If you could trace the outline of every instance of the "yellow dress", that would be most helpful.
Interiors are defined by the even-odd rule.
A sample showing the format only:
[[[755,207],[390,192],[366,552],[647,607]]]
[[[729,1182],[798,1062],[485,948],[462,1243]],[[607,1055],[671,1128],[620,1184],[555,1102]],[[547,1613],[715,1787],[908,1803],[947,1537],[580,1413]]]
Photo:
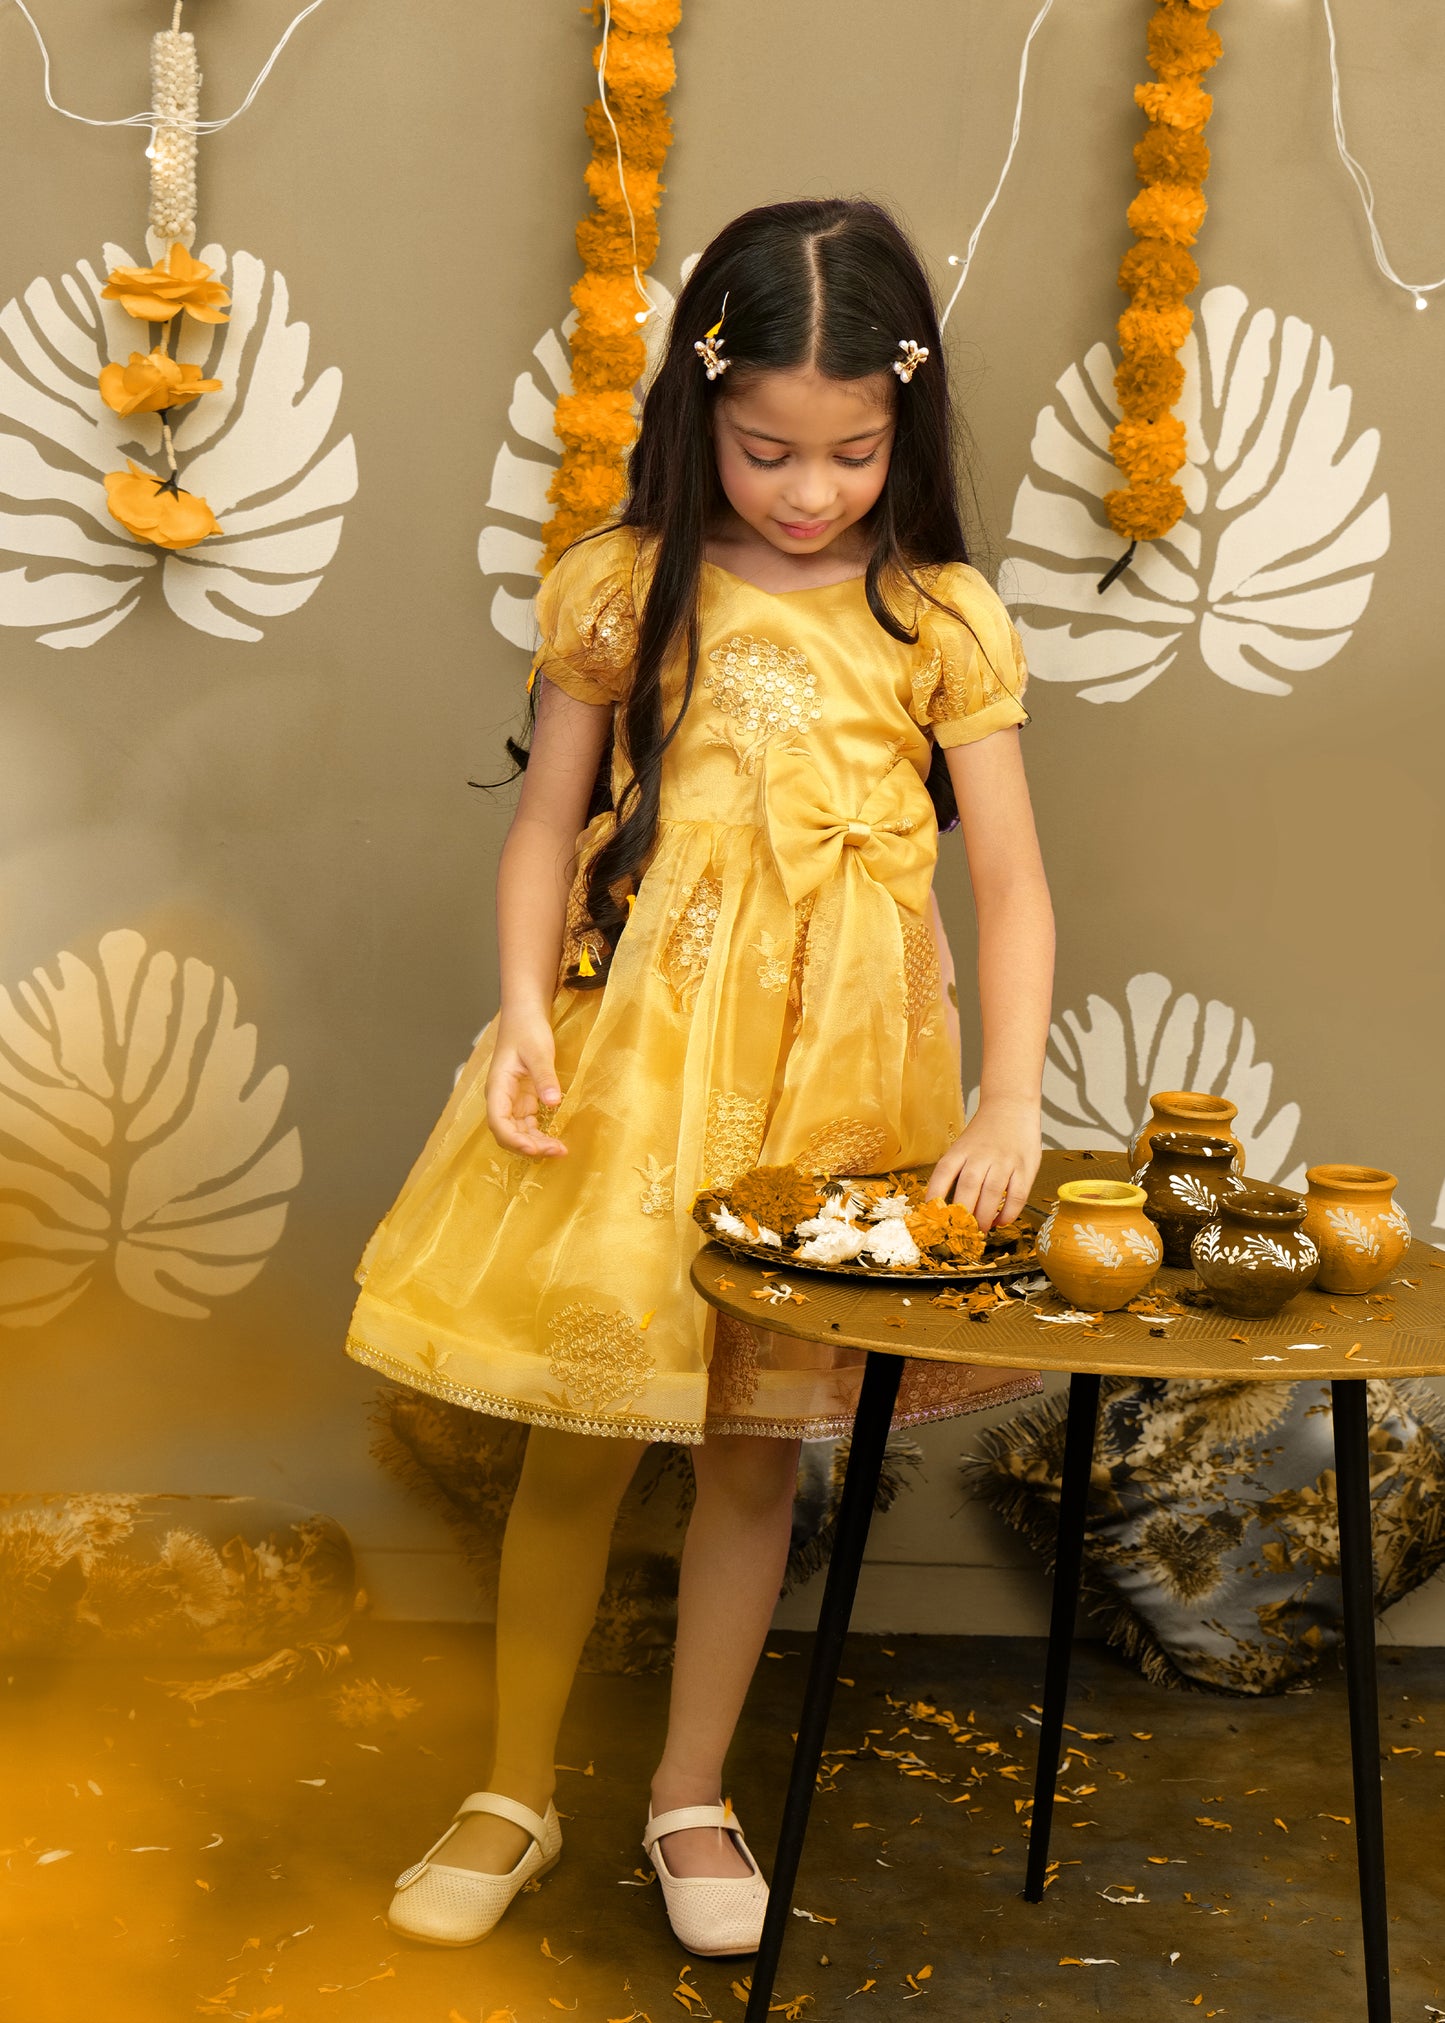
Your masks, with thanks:
[[[954,746],[1027,720],[1020,641],[1001,602],[978,571],[958,562],[933,569],[930,586],[967,624],[918,599],[893,605],[919,632],[916,645],[895,641],[871,615],[861,579],[772,594],[705,563],[694,698],[663,762],[658,840],[602,989],[557,989],[552,1016],[561,1099],[549,1126],[569,1147],[566,1158],[537,1160],[501,1148],[485,1122],[485,1087],[498,1021],[484,1028],[400,1193],[364,1248],[346,1353],[396,1381],[494,1415],[596,1434],[695,1442],[712,1430],[831,1438],[852,1427],[864,1353],[721,1319],[690,1287],[689,1264],[705,1237],[689,1213],[697,1192],[761,1161],[862,1173],[934,1162],[964,1128],[957,1025],[944,992],[948,960],[930,891],[939,833],[925,782],[932,740]],[[648,553],[631,528],[616,528],[565,553],[537,594],[541,674],[577,698],[615,704],[632,661]],[[894,1426],[945,1417],[1041,1389],[1037,1374],[910,1360],[904,1366]],[[579,954],[581,880],[613,817],[605,814],[582,834],[561,966]],[[686,667],[680,650],[664,674],[664,722],[675,717]],[[615,755],[614,793],[628,775]]]

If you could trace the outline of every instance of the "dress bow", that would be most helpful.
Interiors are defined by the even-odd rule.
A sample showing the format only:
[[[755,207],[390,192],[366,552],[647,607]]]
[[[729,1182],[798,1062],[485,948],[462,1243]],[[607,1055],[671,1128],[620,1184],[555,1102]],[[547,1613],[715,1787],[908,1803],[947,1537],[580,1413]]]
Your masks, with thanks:
[[[774,745],[767,753],[763,787],[765,821],[774,858],[789,904],[795,905],[839,869],[846,852],[875,883],[886,888],[901,906],[919,914],[927,907],[936,854],[936,819],[929,794],[911,761],[900,757],[868,793],[856,814],[839,811],[818,768],[807,755]]]

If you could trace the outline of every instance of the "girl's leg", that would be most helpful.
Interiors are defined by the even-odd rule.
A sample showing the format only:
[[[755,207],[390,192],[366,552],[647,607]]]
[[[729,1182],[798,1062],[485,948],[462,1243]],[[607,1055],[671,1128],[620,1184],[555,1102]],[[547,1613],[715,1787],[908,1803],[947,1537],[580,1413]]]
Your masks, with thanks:
[[[578,1434],[533,1425],[505,1531],[499,1573],[496,1640],[496,1730],[491,1768],[475,1787],[496,1790],[543,1813],[554,1791],[556,1741],[581,1652],[596,1616],[618,1505],[648,1444],[641,1440]],[[505,1873],[515,1865],[530,1842],[523,1828],[492,1814],[468,1814],[437,1859],[488,1873]]]
[[[683,1805],[719,1803],[725,1758],[777,1603],[789,1550],[800,1441],[760,1435],[711,1435],[691,1449],[697,1493],[682,1555],[677,1633],[666,1743],[650,1789],[654,1814]],[[721,1829],[704,1826],[666,1834],[660,1843],[669,1870],[676,1875],[747,1875],[748,1865]]]

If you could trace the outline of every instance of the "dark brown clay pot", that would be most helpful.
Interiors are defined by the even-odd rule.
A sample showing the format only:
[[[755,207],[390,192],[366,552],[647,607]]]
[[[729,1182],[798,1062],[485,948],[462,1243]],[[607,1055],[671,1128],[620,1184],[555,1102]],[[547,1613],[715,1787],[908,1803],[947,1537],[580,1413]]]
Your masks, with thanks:
[[[1222,1096],[1197,1091],[1170,1090],[1150,1092],[1151,1115],[1128,1147],[1131,1170],[1136,1171],[1148,1161],[1153,1138],[1163,1131],[1185,1131],[1223,1138],[1234,1146],[1236,1153],[1236,1170],[1243,1175],[1245,1168],[1244,1148],[1231,1129],[1238,1106]]]
[[[1258,1184],[1220,1198],[1218,1214],[1193,1237],[1190,1249],[1195,1271],[1223,1313],[1259,1318],[1277,1312],[1289,1299],[1313,1281],[1320,1267],[1320,1252],[1303,1228],[1306,1212],[1305,1197],[1289,1190]]]
[[[1235,1167],[1235,1147],[1228,1141],[1192,1132],[1159,1132],[1152,1140],[1149,1163],[1133,1175],[1133,1182],[1146,1190],[1145,1213],[1159,1229],[1166,1266],[1190,1267],[1190,1244],[1195,1234],[1215,1217],[1220,1197],[1237,1193],[1244,1185]]]

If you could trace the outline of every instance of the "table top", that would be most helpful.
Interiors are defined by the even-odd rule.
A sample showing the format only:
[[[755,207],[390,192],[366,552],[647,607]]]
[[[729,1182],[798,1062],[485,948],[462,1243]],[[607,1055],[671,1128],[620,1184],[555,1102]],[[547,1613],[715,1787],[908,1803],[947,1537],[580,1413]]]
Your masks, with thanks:
[[[691,1279],[704,1300],[742,1320],[779,1333],[912,1357],[1002,1367],[1171,1378],[1266,1379],[1395,1377],[1445,1372],[1445,1254],[1415,1240],[1398,1266],[1371,1295],[1328,1294],[1307,1287],[1271,1317],[1243,1319],[1196,1307],[1163,1324],[1126,1310],[1105,1311],[1094,1326],[1046,1317],[1074,1312],[1051,1287],[993,1309],[983,1321],[932,1303],[939,1293],[971,1290],[973,1281],[901,1280],[867,1284],[856,1278],[769,1266],[710,1242],[695,1257]],[[1041,1217],[1062,1180],[1081,1177],[1128,1179],[1127,1156],[1116,1149],[1045,1151],[1028,1207]],[[1201,1283],[1191,1268],[1161,1267],[1148,1290],[1167,1298]],[[777,1304],[753,1296],[782,1276],[805,1302]]]

